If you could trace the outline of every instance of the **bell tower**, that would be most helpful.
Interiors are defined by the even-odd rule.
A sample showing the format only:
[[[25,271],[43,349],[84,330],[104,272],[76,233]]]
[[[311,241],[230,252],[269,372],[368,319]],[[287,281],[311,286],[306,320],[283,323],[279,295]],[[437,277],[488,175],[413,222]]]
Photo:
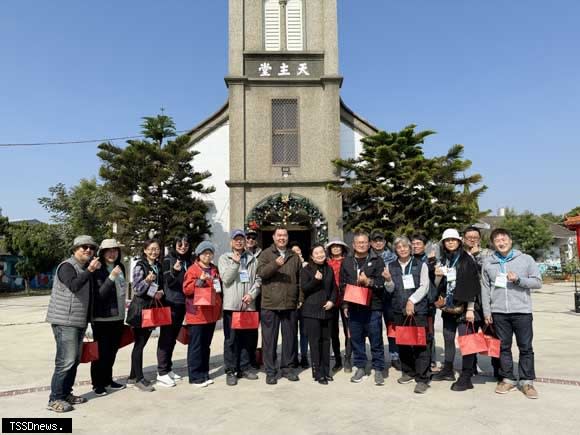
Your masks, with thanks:
[[[229,93],[229,179],[225,182],[229,188],[230,228],[253,227],[264,235],[262,242],[265,246],[271,243],[266,237],[275,225],[283,224],[306,244],[342,235],[340,219],[342,212],[341,197],[325,187],[338,179],[332,160],[340,157],[340,88],[342,81],[338,68],[337,0],[229,0],[229,53],[228,74],[225,78]]]

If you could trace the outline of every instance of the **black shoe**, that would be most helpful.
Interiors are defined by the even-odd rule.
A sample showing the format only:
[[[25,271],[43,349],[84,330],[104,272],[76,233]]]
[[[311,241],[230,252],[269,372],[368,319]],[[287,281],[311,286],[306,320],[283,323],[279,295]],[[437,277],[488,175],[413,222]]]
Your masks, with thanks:
[[[401,363],[400,359],[393,359],[395,360],[391,360],[391,367],[392,367],[396,370],[401,371],[402,369]]]
[[[300,365],[303,369],[307,369],[311,367],[310,366],[307,356],[302,356],[301,360],[300,361]]]
[[[403,375],[396,381],[400,384],[406,384],[410,383],[414,381],[414,378],[405,373],[401,374]]]
[[[332,369],[333,374],[334,373],[338,373],[337,372],[343,369],[342,363],[336,362]]]
[[[112,381],[108,387],[110,389],[116,391],[121,390],[126,388],[126,385],[118,383],[114,381]]]
[[[441,370],[437,373],[432,376],[432,380],[435,381],[454,381],[456,380],[454,372],[452,363],[450,363],[446,362]]]
[[[471,376],[467,376],[461,375],[458,380],[451,385],[451,390],[460,392],[461,391],[465,391],[469,389],[473,389],[474,387],[472,383],[470,378]]]
[[[327,381],[326,377],[321,377],[318,379],[318,383],[322,385],[328,385],[328,379]]]
[[[277,380],[276,376],[267,375],[266,380],[266,384],[271,385],[275,385],[277,384]]]
[[[331,376],[326,376],[325,379],[329,382],[335,381],[334,380],[332,376]]]
[[[290,372],[283,373],[283,375],[281,375],[290,381],[294,382],[299,381],[299,378],[297,374],[292,371],[288,371]]]
[[[347,373],[352,373],[352,363],[350,358],[345,358],[344,363],[344,372]]]
[[[108,394],[107,391],[104,387],[95,387],[93,390],[95,394],[95,395],[100,396],[104,396]]]
[[[238,382],[238,379],[234,372],[230,372],[226,374],[226,384],[229,386],[236,386]]]

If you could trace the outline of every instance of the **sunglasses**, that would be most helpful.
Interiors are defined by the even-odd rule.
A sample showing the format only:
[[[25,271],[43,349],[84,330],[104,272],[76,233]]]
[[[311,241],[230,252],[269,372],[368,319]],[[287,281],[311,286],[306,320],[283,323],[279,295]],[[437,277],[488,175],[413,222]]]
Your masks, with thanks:
[[[246,236],[246,239],[251,240],[255,240],[258,238],[255,236]]]
[[[96,248],[94,246],[90,245],[80,245],[80,248],[84,250],[93,250],[93,252]]]

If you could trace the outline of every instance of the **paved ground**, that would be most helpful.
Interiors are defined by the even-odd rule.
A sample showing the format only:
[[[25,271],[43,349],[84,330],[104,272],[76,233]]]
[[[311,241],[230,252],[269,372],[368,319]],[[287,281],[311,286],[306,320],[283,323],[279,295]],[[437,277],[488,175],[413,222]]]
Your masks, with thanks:
[[[475,389],[462,393],[449,391],[450,383],[434,383],[425,396],[413,394],[413,384],[397,385],[398,372],[391,370],[384,387],[376,387],[369,379],[361,384],[350,384],[348,375],[340,372],[328,387],[311,382],[309,372],[302,373],[300,382],[294,383],[282,380],[275,386],[266,386],[262,372],[259,381],[241,380],[237,387],[227,387],[221,365],[223,333],[217,330],[212,348],[212,374],[216,383],[199,391],[183,381],[174,388],[144,394],[132,388],[97,398],[91,392],[88,364],[80,365],[77,379],[80,383],[74,392],[85,395],[90,401],[65,416],[73,418],[73,433],[90,434],[121,432],[126,435],[136,433],[280,433],[284,434],[383,433],[451,433],[455,432],[504,434],[577,433],[580,422],[578,407],[580,400],[580,315],[573,312],[573,288],[569,284],[547,285],[534,296],[535,354],[540,400],[527,400],[517,391],[505,396],[494,395],[494,379],[482,376],[474,377]],[[48,297],[28,297],[0,298],[0,417],[56,417],[45,409],[48,393],[43,387],[49,386],[54,357],[54,344],[50,327],[43,322]],[[123,380],[129,370],[130,346],[120,351],[114,374]],[[152,377],[154,373],[156,339],[152,339],[145,351],[146,372]],[[175,356],[177,372],[186,373],[186,347],[178,343]],[[490,372],[489,359],[481,356],[479,365]],[[437,340],[439,354],[443,343],[439,324]]]

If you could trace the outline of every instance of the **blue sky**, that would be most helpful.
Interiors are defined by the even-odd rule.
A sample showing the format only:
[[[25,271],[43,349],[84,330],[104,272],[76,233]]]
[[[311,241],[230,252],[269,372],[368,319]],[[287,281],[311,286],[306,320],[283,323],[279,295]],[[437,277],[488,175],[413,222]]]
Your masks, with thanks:
[[[521,211],[562,213],[580,204],[578,173],[580,146],[576,128],[580,120],[580,25],[580,2],[573,0],[485,0],[339,0],[340,69],[345,78],[341,96],[352,109],[383,130],[397,130],[410,123],[439,132],[424,145],[428,155],[442,154],[454,143],[465,144],[466,154],[489,188],[479,203],[483,209],[509,206]],[[189,129],[218,109],[228,98],[223,78],[227,73],[227,1],[139,0],[84,2],[73,0],[45,1],[4,0],[0,6],[0,143],[20,143],[117,137],[138,134],[141,117],[156,114],[162,106],[173,117],[179,130]],[[36,198],[47,195],[49,187],[59,182],[71,187],[84,177],[96,176],[99,166],[96,144],[0,149],[0,206],[11,219],[30,218],[49,219]]]

